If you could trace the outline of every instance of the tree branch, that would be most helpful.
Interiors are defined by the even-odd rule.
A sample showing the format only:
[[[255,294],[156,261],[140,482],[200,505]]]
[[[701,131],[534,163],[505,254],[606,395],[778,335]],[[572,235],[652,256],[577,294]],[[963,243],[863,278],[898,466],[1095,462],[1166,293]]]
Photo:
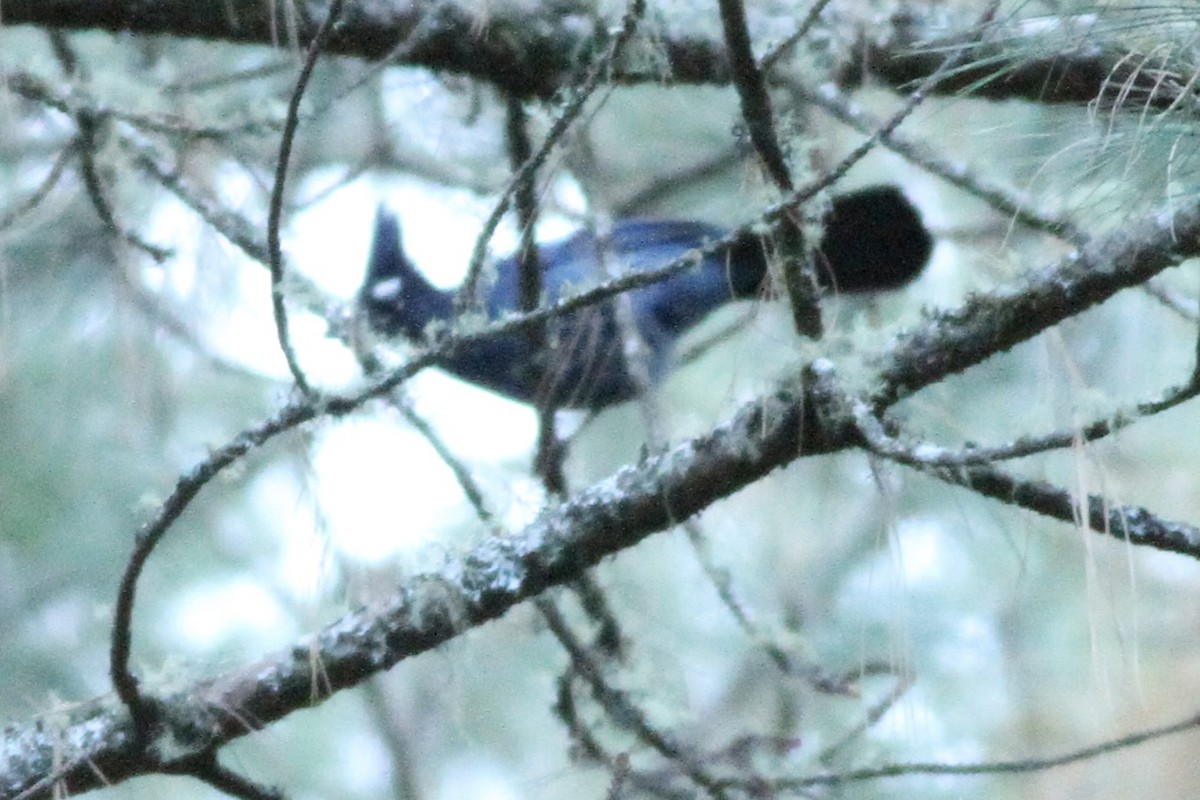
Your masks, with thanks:
[[[881,374],[882,383],[873,400],[882,408],[951,374],[967,369],[1086,309],[1103,302],[1122,289],[1138,285],[1200,251],[1200,204],[1193,204],[1153,214],[1112,235],[1093,240],[1058,263],[1028,276],[1023,286],[998,290],[969,298],[961,307],[939,314],[928,323],[902,337],[897,346],[888,352]]]
[[[846,89],[870,80],[901,90],[935,73],[947,52],[970,45],[968,60],[928,89],[929,94],[969,94],[995,100],[1022,98],[1044,104],[1089,104],[1196,112],[1198,97],[1185,68],[1151,61],[1100,30],[1094,16],[1061,19],[1041,18],[1007,20],[990,27],[981,41],[976,17],[914,6],[882,24],[877,20],[864,21],[834,81]],[[607,21],[579,13],[566,13],[547,4],[530,13],[528,5],[491,3],[486,14],[475,12],[470,5],[412,0],[357,0],[348,4],[325,52],[376,60],[388,57],[399,42],[407,42],[399,62],[483,80],[515,96],[548,99],[571,84],[580,63],[596,58],[605,45]],[[291,25],[296,35],[286,44],[308,46],[328,8],[325,2],[298,0],[287,4],[245,0],[198,4],[189,0],[149,0],[134,4],[121,0],[6,0],[3,10],[5,26],[30,24],[48,28],[93,29],[281,46],[277,31]],[[655,32],[655,59],[616,64],[609,78],[616,84],[660,83],[663,79],[686,85],[728,85],[732,77],[725,45],[714,32],[662,30]],[[296,8],[294,20],[273,19],[286,6]]]
[[[153,705],[153,740],[142,743],[127,711],[99,701],[86,705],[59,727],[39,721],[7,730],[0,754],[0,798],[48,796],[59,778],[71,793],[151,772],[170,772],[184,762],[324,698],[499,616],[548,588],[570,582],[599,561],[685,520],[794,459],[864,444],[853,418],[841,411],[844,402],[823,389],[819,366],[796,384],[744,406],[729,423],[619,472],[566,502],[546,508],[535,522],[514,537],[490,537],[444,572],[410,580],[384,608],[357,611],[283,653],[171,696],[143,700],[129,669],[129,620],[136,578],[155,544],[214,474],[278,434],[324,414],[345,414],[394,387],[425,362],[415,361],[353,397],[332,399],[322,406],[293,403],[265,423],[243,433],[189,473],[142,531],[119,597],[113,658],[114,676],[129,681],[124,694]],[[881,358],[880,388],[871,399],[880,408],[948,373],[966,368],[1172,265],[1179,256],[1200,250],[1200,204],[1174,214],[1158,213],[1122,234],[1105,238],[1032,279],[1023,289],[1010,289],[972,300],[964,309],[933,316]],[[1085,498],[1090,528],[1154,547],[1200,557],[1200,532],[1189,526],[1163,521],[1140,507],[1108,508],[1098,498]],[[957,480],[978,492],[1060,519],[1074,520],[1079,500],[1056,488],[1015,481],[990,468],[970,468]],[[572,300],[488,327],[502,330],[529,324]]]
[[[799,456],[827,452],[847,445],[823,430],[813,413],[816,404],[796,391],[782,391],[745,406],[733,420],[709,433],[619,472],[559,505],[546,509],[533,524],[512,537],[492,537],[462,557],[453,570],[420,576],[408,582],[384,607],[356,611],[288,650],[155,701],[155,740],[142,750],[131,715],[110,701],[95,701],[78,709],[60,728],[40,721],[8,729],[0,753],[0,799],[49,797],[55,781],[72,794],[117,783],[141,774],[177,771],[175,767],[300,709],[317,705],[338,690],[351,687],[407,658],[430,650],[469,629],[498,618],[514,606],[554,586],[570,582],[603,559],[687,518]],[[53,764],[65,765],[57,774]]]

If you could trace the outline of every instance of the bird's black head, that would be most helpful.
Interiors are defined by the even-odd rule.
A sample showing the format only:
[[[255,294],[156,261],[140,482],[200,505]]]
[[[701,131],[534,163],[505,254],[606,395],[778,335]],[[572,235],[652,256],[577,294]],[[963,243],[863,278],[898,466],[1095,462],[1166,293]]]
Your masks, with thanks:
[[[433,287],[416,268],[409,259],[403,248],[398,220],[393,213],[381,205],[377,211],[367,272],[359,294],[359,301],[373,329],[390,336],[401,335],[420,342],[430,322],[448,320],[452,312],[452,296]]]

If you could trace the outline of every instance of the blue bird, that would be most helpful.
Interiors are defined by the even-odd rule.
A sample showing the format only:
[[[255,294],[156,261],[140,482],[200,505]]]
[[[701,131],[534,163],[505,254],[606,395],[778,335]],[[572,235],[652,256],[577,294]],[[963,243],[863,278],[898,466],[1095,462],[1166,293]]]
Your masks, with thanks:
[[[626,363],[624,342],[612,299],[547,321],[541,348],[525,329],[458,344],[438,365],[465,380],[538,407],[576,407],[597,409],[636,397],[639,386]],[[918,212],[896,186],[876,186],[834,198],[815,259],[820,284],[838,292],[863,292],[898,288],[916,277],[928,262],[933,242]],[[627,294],[637,334],[647,346],[649,375],[656,380],[667,370],[674,341],[715,309],[734,299],[756,297],[763,287],[768,261],[760,237],[748,236],[704,258],[697,266]],[[543,298],[550,303],[606,278],[607,270],[642,271],[660,267],[727,234],[721,228],[698,222],[657,220],[618,221],[602,241],[585,229],[560,242],[538,246]],[[378,210],[367,274],[358,299],[372,328],[382,334],[424,343],[432,324],[455,321],[455,293],[434,288],[404,254],[397,218],[382,206]],[[519,259],[513,255],[498,262],[483,305],[488,319],[498,319],[519,309]]]

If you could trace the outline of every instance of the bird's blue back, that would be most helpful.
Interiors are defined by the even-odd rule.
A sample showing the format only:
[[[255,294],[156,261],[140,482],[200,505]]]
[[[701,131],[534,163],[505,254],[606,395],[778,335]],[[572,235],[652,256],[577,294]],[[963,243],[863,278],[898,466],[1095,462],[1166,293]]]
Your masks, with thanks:
[[[627,335],[618,327],[611,301],[548,321],[546,333],[554,349],[545,353],[534,353],[525,336],[479,348],[465,348],[448,365],[454,372],[522,399],[565,405],[604,405],[632,397],[638,391],[622,356]],[[539,246],[543,302],[554,302],[623,274],[662,267],[724,234],[717,227],[695,222],[624,220],[614,225],[607,236],[599,238],[585,229],[565,240]],[[697,320],[731,298],[729,283],[724,274],[724,262],[711,255],[703,264],[628,294],[637,331],[647,348],[647,365],[652,379],[657,379],[666,367],[673,341]],[[514,256],[497,262],[485,305],[489,318],[500,318],[519,309],[519,260]],[[527,371],[517,375],[495,368],[498,363],[523,365]]]
[[[456,347],[441,363],[448,371],[517,399],[538,404],[598,407],[630,398],[639,391],[623,356],[629,335],[618,326],[612,300],[548,320],[545,329],[546,348],[538,351],[528,333],[521,332],[468,342]],[[615,224],[609,234],[601,239],[584,230],[563,241],[539,246],[543,302],[554,302],[619,275],[661,267],[723,235],[723,230],[703,223],[680,221],[626,220]],[[384,332],[420,340],[432,322],[453,322],[454,295],[431,287],[404,255],[395,218],[383,209],[377,217],[374,247],[361,297],[373,325]],[[646,366],[653,380],[665,370],[674,341],[691,325],[733,296],[727,269],[728,255],[710,255],[702,262],[664,280],[628,293],[636,333],[645,344]],[[515,255],[496,262],[491,282],[483,281],[487,317],[496,320],[519,310],[519,261]],[[763,265],[732,264],[756,273],[761,279]]]
[[[565,240],[538,246],[542,271],[543,297],[551,302],[630,271],[642,271],[659,267],[723,235],[725,231],[705,223],[633,219],[615,223],[608,236],[598,239],[591,231],[582,230]],[[494,283],[489,292],[487,308],[492,316],[515,310],[517,304],[519,273],[517,257],[511,256],[497,263]]]

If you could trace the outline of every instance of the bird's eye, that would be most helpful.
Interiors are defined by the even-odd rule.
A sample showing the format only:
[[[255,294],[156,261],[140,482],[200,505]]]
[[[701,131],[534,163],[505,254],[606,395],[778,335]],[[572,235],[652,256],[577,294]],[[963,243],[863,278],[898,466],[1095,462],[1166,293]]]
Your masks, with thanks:
[[[379,301],[391,301],[397,299],[400,295],[403,287],[401,279],[396,277],[392,277],[375,283],[370,289],[370,295],[372,300]]]

